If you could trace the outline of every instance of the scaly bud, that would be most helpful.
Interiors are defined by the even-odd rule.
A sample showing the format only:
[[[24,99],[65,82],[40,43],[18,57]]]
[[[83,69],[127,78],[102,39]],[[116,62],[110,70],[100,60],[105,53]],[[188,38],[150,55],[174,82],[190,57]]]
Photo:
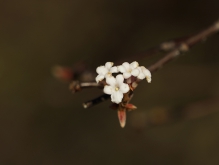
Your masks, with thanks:
[[[126,110],[118,110],[118,116],[120,124],[121,127],[124,128],[126,123]]]

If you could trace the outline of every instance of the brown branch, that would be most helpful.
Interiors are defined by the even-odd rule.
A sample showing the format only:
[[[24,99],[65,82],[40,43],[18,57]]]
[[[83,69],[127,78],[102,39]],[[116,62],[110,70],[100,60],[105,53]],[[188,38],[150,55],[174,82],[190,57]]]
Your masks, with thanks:
[[[108,100],[110,97],[110,95],[104,94],[96,98],[83,103],[83,107],[85,108],[89,108],[104,101]]]
[[[124,62],[125,61],[131,62],[136,60],[137,59],[139,60],[143,58],[155,55],[159,53],[167,52],[172,50],[178,47],[179,45],[192,36],[195,36],[193,35],[189,35],[187,36],[181,37],[168,40],[163,42],[156,46],[144,51],[133,55],[127,58],[123,59],[117,61],[116,64],[120,64]]]
[[[97,82],[85,82],[81,83],[78,81],[74,81],[70,83],[69,88],[73,93],[74,93],[86,88],[98,87],[100,88],[103,86],[100,84],[95,83]]]
[[[179,55],[184,52],[187,52],[191,47],[204,40],[208,37],[218,32],[219,30],[219,20],[211,26],[204,30],[196,34],[185,37],[178,38],[168,41],[164,42],[160,44],[156,47],[152,48],[145,52],[144,53],[133,56],[135,58],[134,60],[147,56],[156,54],[160,52],[168,52],[164,57],[159,60],[154,64],[148,67],[148,68],[152,73],[160,68],[165,64],[169,62]],[[94,82],[90,83],[80,83],[77,81],[73,81],[70,85],[70,90],[74,92],[80,91],[82,88],[97,87],[104,87]],[[104,101],[105,101],[110,98],[110,95],[104,94],[92,100],[83,103],[83,107],[85,108],[89,108]],[[128,59],[131,60],[131,58]]]
[[[89,108],[100,103],[109,99],[110,97],[110,95],[106,94],[104,94],[96,98],[83,103],[83,107],[85,108]],[[127,93],[124,97],[122,105],[124,107],[126,107],[126,104],[128,104],[130,100],[131,100],[133,96],[133,92],[131,91]]]
[[[193,46],[201,41],[205,40],[205,39],[213,34],[217,33],[219,30],[219,20],[211,26],[197,34],[192,36],[188,38],[183,42],[181,42],[178,46],[168,53],[162,58],[159,60],[154,64],[148,67],[148,69],[152,72],[156,71],[157,70],[163,66],[165,64],[172,60],[183,52],[185,52],[187,51]]]

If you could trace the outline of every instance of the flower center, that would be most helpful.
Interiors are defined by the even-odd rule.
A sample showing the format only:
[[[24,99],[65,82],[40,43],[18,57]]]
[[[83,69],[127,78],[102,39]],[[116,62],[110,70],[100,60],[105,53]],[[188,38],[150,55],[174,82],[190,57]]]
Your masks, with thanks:
[[[114,89],[117,91],[120,89],[117,87]]]

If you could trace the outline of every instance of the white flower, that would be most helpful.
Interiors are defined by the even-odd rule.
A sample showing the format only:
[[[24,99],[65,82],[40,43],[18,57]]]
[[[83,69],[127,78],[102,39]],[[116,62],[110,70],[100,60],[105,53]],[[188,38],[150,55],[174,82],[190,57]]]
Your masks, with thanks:
[[[146,79],[148,82],[149,84],[151,81],[151,75],[150,71],[143,66],[137,68],[139,71],[139,75],[137,77],[138,79],[142,79],[146,78]]]
[[[105,78],[112,75],[112,73],[117,73],[118,71],[118,70],[116,66],[112,67],[113,65],[113,63],[111,62],[106,62],[105,66],[101,66],[97,67],[96,71],[98,74],[96,78],[96,82],[98,83],[98,82],[103,80]]]
[[[104,93],[111,95],[111,101],[118,104],[122,101],[123,97],[123,93],[127,93],[130,89],[128,85],[129,84],[123,83],[124,79],[124,77],[120,74],[116,76],[116,78],[112,76],[106,78],[106,83],[110,85],[106,85],[104,87]]]
[[[118,70],[122,73],[123,73],[124,78],[127,79],[132,76],[133,76],[137,77],[139,74],[140,73],[138,69],[136,68],[139,66],[138,62],[135,61],[130,64],[128,62],[124,62],[122,65],[118,66]]]

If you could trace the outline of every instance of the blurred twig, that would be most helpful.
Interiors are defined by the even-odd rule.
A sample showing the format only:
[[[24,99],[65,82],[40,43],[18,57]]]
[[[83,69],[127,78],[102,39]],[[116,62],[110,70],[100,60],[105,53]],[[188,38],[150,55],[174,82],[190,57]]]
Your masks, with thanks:
[[[136,61],[134,60],[139,59],[155,55],[159,53],[169,52],[170,51],[174,49],[178,46],[183,42],[192,36],[193,35],[188,35],[190,36],[186,36],[178,38],[171,39],[167,41],[165,41],[156,46],[152,48],[150,48],[140,53],[133,55],[135,56],[130,56],[128,59],[129,62]],[[119,64],[125,62],[123,61],[127,61],[127,57],[126,59],[118,60],[117,63]]]
[[[219,19],[218,21],[209,27],[202,31],[196,34],[185,37],[177,38],[170,41],[162,42],[164,43],[159,44],[159,46],[149,49],[148,51],[141,55],[142,56],[147,56],[155,54],[161,51],[163,51],[167,52],[164,57],[159,60],[147,68],[152,72],[156,71],[160,68],[165,64],[169,62],[182,53],[187,52],[191,47],[204,40],[208,37],[218,32],[219,30]],[[87,108],[97,104],[110,98],[110,96],[106,94],[101,95],[103,96],[98,97],[98,98],[87,102],[83,104]],[[140,56],[138,56],[134,56],[135,59]],[[103,98],[105,99],[100,99]]]
[[[144,57],[157,54],[157,53],[161,52],[165,52],[164,57],[163,57],[159,60],[147,68],[152,72],[154,72],[161,68],[165,64],[169,62],[181,54],[190,50],[192,46],[193,46],[200,42],[205,40],[208,37],[218,32],[219,30],[219,19],[218,21],[214,23],[214,24],[200,32],[193,35],[178,38],[168,41],[162,43],[157,46],[147,50],[147,51],[138,55],[132,56],[125,60],[126,61],[135,60]],[[68,68],[57,66],[59,67],[54,67],[53,72],[54,76],[61,80],[68,81],[73,80],[69,87],[70,89],[73,93],[79,91],[84,88],[96,87],[100,87],[102,85],[99,85],[95,82],[88,82],[86,81],[93,81],[95,78],[93,72],[90,71],[85,69],[86,67],[84,63],[81,63],[84,65],[78,65],[73,69],[72,70]],[[110,96],[106,94],[104,94],[92,100],[83,103],[84,108],[88,108],[100,103],[110,98]],[[81,77],[80,80],[81,79],[86,82],[82,82],[81,82],[74,80],[78,78]],[[121,61],[120,59],[117,63]]]
[[[162,67],[162,66],[170,61],[181,54],[181,53],[186,52],[193,46],[201,41],[205,40],[205,39],[213,34],[217,33],[219,30],[219,20],[211,26],[206,29],[195,35],[193,35],[187,38],[183,41],[176,47],[171,51],[167,53],[164,57],[159,60],[154,64],[153,64],[147,68],[151,71],[152,72],[153,72],[157,70]]]
[[[72,81],[69,86],[69,88],[72,92],[73,93],[74,93],[86,88],[99,87],[103,87],[101,85],[96,83],[97,82],[87,82],[81,83],[78,81]]]
[[[100,103],[104,101],[105,101],[110,98],[110,95],[104,94],[96,98],[83,103],[83,107],[86,108],[88,108]]]

